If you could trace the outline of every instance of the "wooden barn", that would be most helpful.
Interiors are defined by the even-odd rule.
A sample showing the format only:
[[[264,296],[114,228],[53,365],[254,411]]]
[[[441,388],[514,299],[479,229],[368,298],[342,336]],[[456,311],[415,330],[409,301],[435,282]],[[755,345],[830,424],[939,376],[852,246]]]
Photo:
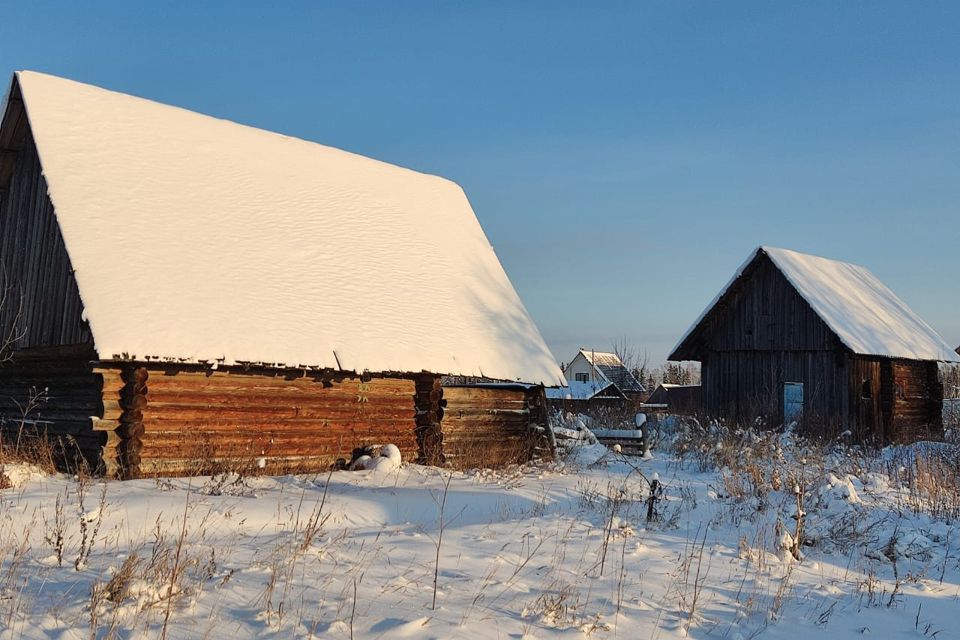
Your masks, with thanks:
[[[937,437],[942,433],[942,371],[960,360],[952,348],[887,287],[863,267],[777,248],[758,247],[683,337],[669,358],[675,361],[700,361],[702,379],[701,400],[705,415],[745,425],[761,417],[771,426],[796,423],[809,433],[830,436],[849,431],[856,440],[883,443]]]
[[[0,123],[0,326],[4,361],[0,369],[0,419],[6,437],[42,433],[57,441],[66,459],[82,458],[99,471],[117,477],[203,473],[234,465],[253,465],[269,472],[325,469],[363,446],[395,443],[406,459],[462,467],[527,461],[543,446],[542,429],[546,417],[543,384],[563,383],[561,371],[502,268],[460,187],[449,181],[336,149],[47,75],[19,71],[12,80]],[[522,384],[443,387],[440,374],[476,376]]]

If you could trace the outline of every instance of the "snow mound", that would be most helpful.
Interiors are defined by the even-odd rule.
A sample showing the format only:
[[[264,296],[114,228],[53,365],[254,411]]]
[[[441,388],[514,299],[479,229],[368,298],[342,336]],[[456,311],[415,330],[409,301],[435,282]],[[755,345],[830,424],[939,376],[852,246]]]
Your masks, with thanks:
[[[402,460],[401,452],[397,446],[393,444],[388,444],[380,447],[378,451],[373,455],[362,455],[352,462],[348,469],[352,471],[363,470],[381,472],[386,472],[398,470],[401,466]]]
[[[0,466],[0,489],[11,488],[18,488],[30,481],[41,479],[47,475],[41,468],[35,465],[23,463],[5,463]]]

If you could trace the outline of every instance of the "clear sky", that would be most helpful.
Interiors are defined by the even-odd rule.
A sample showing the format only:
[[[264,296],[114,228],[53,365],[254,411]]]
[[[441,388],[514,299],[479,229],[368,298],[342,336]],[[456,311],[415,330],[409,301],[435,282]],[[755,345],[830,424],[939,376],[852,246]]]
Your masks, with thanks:
[[[960,2],[666,2],[223,2],[3,3],[0,24],[0,74],[23,68],[44,71],[354,151],[404,166],[449,177],[463,186],[514,284],[559,360],[569,360],[579,345],[602,349],[624,336],[657,364],[754,247],[767,243],[867,265],[952,344],[960,341]]]

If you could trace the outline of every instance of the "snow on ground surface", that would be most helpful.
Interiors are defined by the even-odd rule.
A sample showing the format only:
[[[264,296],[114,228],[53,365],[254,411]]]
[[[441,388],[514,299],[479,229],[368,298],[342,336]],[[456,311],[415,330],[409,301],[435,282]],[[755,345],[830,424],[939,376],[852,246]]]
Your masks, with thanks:
[[[462,189],[451,181],[317,144],[48,75],[25,71],[17,74],[42,165],[98,353],[104,359],[127,356],[231,362],[246,361],[374,371],[420,371],[488,377],[553,385],[564,382],[560,369],[501,266]]]
[[[762,246],[755,250],[677,344],[676,351],[759,254],[765,253],[812,308],[849,349],[857,354],[921,360],[960,362],[960,357],[948,343],[871,272],[862,266],[774,247]]]
[[[68,477],[35,478],[0,495],[0,638],[73,639],[96,637],[157,638],[166,619],[170,638],[484,638],[958,638],[960,575],[956,511],[936,512],[915,502],[904,489],[903,470],[879,457],[858,459],[846,452],[794,456],[789,441],[745,436],[736,443],[721,438],[678,443],[683,461],[663,450],[651,462],[628,458],[601,449],[576,465],[458,473],[408,464],[386,473],[364,471],[290,477],[218,477],[79,484]],[[796,561],[789,549],[796,531],[796,486],[801,489],[807,544]],[[654,522],[646,522],[648,479],[657,475],[666,487]],[[732,464],[719,471],[710,465],[726,458]],[[441,540],[438,523],[441,504],[445,523]]]

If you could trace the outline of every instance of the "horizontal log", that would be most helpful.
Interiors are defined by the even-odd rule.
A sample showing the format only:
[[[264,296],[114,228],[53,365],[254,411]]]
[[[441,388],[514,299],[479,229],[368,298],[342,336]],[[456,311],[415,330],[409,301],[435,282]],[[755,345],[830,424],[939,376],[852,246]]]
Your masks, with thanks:
[[[133,395],[125,397],[121,396],[119,404],[124,410],[133,411],[142,411],[147,405],[147,398],[143,395]]]
[[[93,369],[87,365],[77,364],[65,364],[61,362],[53,363],[38,362],[29,363],[25,362],[18,363],[14,362],[0,369],[0,379],[7,378],[15,378],[19,376],[28,376],[38,378],[59,378],[72,377],[93,376]]]
[[[331,431],[320,433],[314,430],[303,430],[280,432],[276,431],[238,430],[215,433],[205,432],[156,431],[148,428],[139,437],[146,441],[157,443],[165,442],[182,443],[258,442],[279,442],[302,441],[331,444],[354,439],[381,440],[385,443],[416,442],[415,432],[411,430],[377,430]]]
[[[99,382],[93,379],[67,378],[55,379],[47,378],[36,380],[32,380],[21,377],[11,379],[0,379],[0,397],[14,397],[29,396],[35,393],[44,391],[49,395],[57,394],[68,395],[97,395],[102,388]]]
[[[467,398],[451,398],[444,396],[443,401],[446,407],[467,408],[474,408],[478,409],[487,408],[529,408],[529,403],[523,400],[489,398],[472,400]]]
[[[237,390],[254,388],[275,389],[320,389],[328,392],[336,390],[356,390],[362,388],[368,390],[377,390],[408,393],[412,396],[416,388],[413,381],[405,379],[377,378],[364,382],[357,378],[350,378],[339,381],[330,381],[330,387],[321,380],[310,378],[298,378],[290,380],[280,377],[226,373],[216,372],[209,376],[191,373],[183,373],[175,375],[166,375],[151,373],[147,380],[147,388],[175,388],[179,387],[198,388],[218,388],[226,390]]]
[[[178,407],[204,409],[215,407],[231,410],[254,410],[269,411],[277,407],[302,407],[317,410],[328,408],[342,410],[359,410],[376,409],[404,411],[414,411],[415,404],[412,396],[336,395],[310,394],[297,395],[245,394],[226,395],[211,393],[191,393],[161,394],[148,391],[146,397],[148,406],[159,407]]]
[[[228,394],[224,394],[193,389],[174,392],[158,392],[149,388],[146,393],[147,403],[161,406],[168,405],[204,407],[219,406],[226,408],[242,408],[256,407],[267,409],[281,405],[287,406],[320,407],[350,407],[367,406],[405,408],[413,409],[415,404],[413,396],[402,394],[397,395],[302,393],[295,394],[285,393],[272,394],[258,391]]]
[[[167,405],[152,405],[148,404],[142,413],[147,420],[206,423],[261,423],[267,421],[287,422],[293,420],[308,420],[320,423],[341,421],[354,422],[367,420],[376,422],[391,421],[407,424],[415,422],[417,415],[411,407],[402,407],[380,406],[371,404],[321,407],[313,406],[292,406],[279,404],[272,407],[239,407],[227,408]]]
[[[354,448],[387,443],[370,440],[359,440],[351,443],[344,443],[344,447],[330,447],[312,446],[301,443],[288,443],[281,447],[261,447],[253,445],[235,444],[218,444],[203,448],[199,447],[179,447],[172,445],[159,446],[149,441],[144,441],[140,454],[141,460],[190,459],[201,461],[215,458],[264,457],[312,456],[323,455],[334,458],[343,457],[349,458]],[[417,446],[409,446],[397,445],[404,459],[411,460],[417,456]]]
[[[90,428],[96,431],[115,431],[120,425],[119,419],[113,419],[111,420],[94,417],[90,417]]]
[[[318,437],[344,433],[393,433],[397,434],[414,433],[417,428],[415,422],[401,423],[389,420],[379,421],[354,421],[328,422],[309,419],[299,419],[280,422],[276,421],[232,423],[187,423],[176,421],[147,421],[143,423],[149,433],[163,433],[178,434],[188,437],[199,437],[203,435],[210,437],[218,437],[225,434],[240,433],[258,433],[285,434],[296,433],[311,434]]]
[[[94,431],[91,427],[89,418],[80,416],[76,416],[69,420],[61,420],[39,423],[25,423],[24,429],[38,433],[46,433],[64,435],[86,435],[91,436],[100,431]],[[20,423],[8,422],[4,424],[0,424],[0,431],[9,432],[19,430]]]
[[[498,401],[525,401],[527,395],[522,391],[507,390],[470,387],[443,387],[443,397],[449,401],[453,400],[464,401],[469,400],[486,399]]]
[[[531,416],[531,412],[526,409],[500,408],[455,408],[447,407],[445,410],[445,416],[449,419],[467,419],[479,417],[515,417],[527,419]]]
[[[374,444],[394,444],[402,449],[417,448],[417,438],[406,435],[381,433],[371,434],[358,433],[321,437],[300,434],[266,437],[244,434],[232,434],[214,438],[203,437],[191,439],[182,438],[177,434],[161,434],[145,433],[142,437],[142,442],[153,450],[158,450],[166,447],[191,451],[203,456],[205,451],[225,447],[241,447],[259,450],[271,449],[282,450],[295,446],[314,451],[333,451],[340,450],[349,451],[358,446]]]
[[[33,412],[24,419],[21,415],[4,415],[0,412],[0,422],[7,424],[19,424],[23,421],[27,424],[31,424],[35,423],[48,425],[63,422],[89,424],[89,419],[92,412],[80,410],[75,410],[67,412],[51,411]]]
[[[514,449],[521,447],[528,446],[533,440],[529,438],[506,438],[494,443],[487,439],[452,438],[448,437],[443,437],[444,451],[460,448],[497,450],[499,448],[505,448]]]
[[[458,420],[445,417],[441,423],[441,429],[445,432],[482,432],[494,434],[501,430],[526,430],[531,424],[529,420],[521,419],[512,419],[496,418],[488,419],[474,418],[467,420]]]
[[[201,431],[217,432],[234,430],[241,428],[286,430],[291,429],[312,429],[319,432],[331,430],[360,429],[385,429],[412,430],[417,424],[412,417],[403,420],[390,417],[366,416],[340,417],[336,418],[302,417],[277,419],[276,416],[252,416],[231,419],[208,415],[192,416],[185,414],[165,414],[161,416],[149,413],[144,416],[143,421],[150,430],[166,430],[192,432]]]

